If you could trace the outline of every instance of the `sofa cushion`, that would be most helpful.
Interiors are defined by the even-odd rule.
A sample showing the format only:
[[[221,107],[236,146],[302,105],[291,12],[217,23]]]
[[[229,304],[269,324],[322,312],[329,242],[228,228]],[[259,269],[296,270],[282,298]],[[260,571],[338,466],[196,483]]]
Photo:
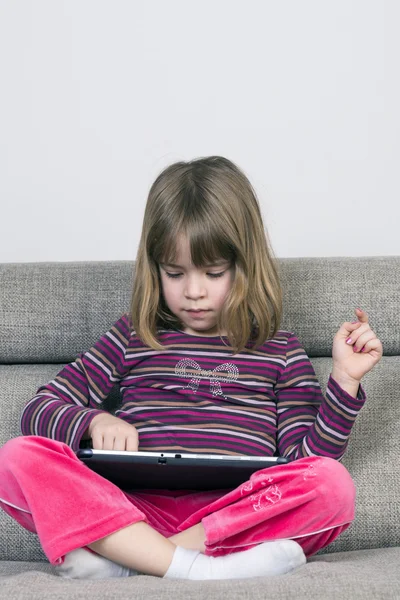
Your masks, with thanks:
[[[78,353],[88,349],[125,311],[129,310],[133,268],[133,263],[128,261],[103,262],[39,263],[0,264],[0,301],[0,363],[60,363],[73,361]],[[368,312],[374,328],[383,342],[386,355],[400,354],[400,332],[398,312],[398,291],[400,287],[400,262],[397,257],[374,257],[370,258],[306,258],[280,259],[279,264],[284,291],[284,315],[281,328],[295,331],[310,356],[330,356],[333,336],[341,323],[354,318],[354,308],[359,306]]]
[[[173,598],[177,600],[217,600],[250,598],[254,600],[261,600],[277,598],[281,600],[336,600],[343,598],[354,600],[387,600],[399,598],[400,584],[400,548],[389,548],[385,549],[331,554],[312,558],[308,563],[291,574],[266,578],[258,578],[237,580],[209,581],[168,580],[147,576],[137,576],[132,578],[85,581],[62,579],[53,574],[52,568],[45,564],[25,563],[0,563],[0,587],[5,598],[18,598],[18,600],[54,600],[54,598],[67,598],[71,600],[85,600],[89,598],[101,598],[105,600],[130,600],[134,598],[150,600],[157,600]]]
[[[133,262],[111,262],[32,263],[10,264],[0,264],[0,288],[1,292],[0,313],[0,363],[60,363],[73,361],[78,353],[86,350],[129,308]]]

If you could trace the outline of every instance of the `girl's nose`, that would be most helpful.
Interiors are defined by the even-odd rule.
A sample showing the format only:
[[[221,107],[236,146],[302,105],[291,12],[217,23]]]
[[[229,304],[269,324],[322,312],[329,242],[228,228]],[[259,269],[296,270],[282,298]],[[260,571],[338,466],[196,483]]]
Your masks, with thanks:
[[[195,300],[205,296],[205,289],[200,277],[188,277],[185,288],[185,297]]]

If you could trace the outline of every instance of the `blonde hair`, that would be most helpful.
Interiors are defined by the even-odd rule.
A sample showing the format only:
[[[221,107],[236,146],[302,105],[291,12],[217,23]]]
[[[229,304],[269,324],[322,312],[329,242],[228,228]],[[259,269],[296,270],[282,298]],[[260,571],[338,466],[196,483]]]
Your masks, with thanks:
[[[161,172],[151,187],[146,206],[141,237],[136,262],[136,270],[131,307],[132,322],[137,334],[146,346],[156,349],[166,349],[156,340],[159,328],[181,328],[182,324],[169,310],[163,298],[159,270],[160,262],[174,263],[177,237],[182,234],[189,240],[192,262],[197,268],[221,259],[230,260],[234,268],[233,283],[220,314],[218,325],[220,331],[224,330],[235,353],[241,352],[251,340],[253,350],[277,333],[282,311],[282,294],[276,266],[264,227],[260,208],[254,191],[248,179],[238,167],[226,158],[212,156],[191,161],[174,163]]]

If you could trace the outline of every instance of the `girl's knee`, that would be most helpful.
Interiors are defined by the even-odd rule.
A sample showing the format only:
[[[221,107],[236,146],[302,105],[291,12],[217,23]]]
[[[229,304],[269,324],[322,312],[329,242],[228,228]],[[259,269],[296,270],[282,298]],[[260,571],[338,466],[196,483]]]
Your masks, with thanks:
[[[332,458],[324,457],[317,457],[316,464],[321,473],[333,483],[338,482],[344,485],[354,488],[354,483],[351,476],[349,472],[343,464],[337,460]]]
[[[11,469],[12,465],[17,463],[19,465],[23,464],[28,468],[31,463],[41,457],[43,453],[50,449],[56,450],[57,449],[61,450],[65,444],[39,436],[20,436],[7,441],[0,449],[0,469]]]
[[[22,452],[24,453],[26,445],[26,438],[23,436],[18,436],[20,437],[13,438],[7,441],[0,449],[0,465],[4,466],[7,463],[15,458],[20,457]]]
[[[315,484],[320,498],[329,505],[333,505],[338,509],[343,508],[344,511],[354,511],[356,491],[354,482],[348,470],[338,461],[334,459],[325,457],[316,457],[316,460],[309,464],[309,478],[313,478],[312,472],[315,471]]]

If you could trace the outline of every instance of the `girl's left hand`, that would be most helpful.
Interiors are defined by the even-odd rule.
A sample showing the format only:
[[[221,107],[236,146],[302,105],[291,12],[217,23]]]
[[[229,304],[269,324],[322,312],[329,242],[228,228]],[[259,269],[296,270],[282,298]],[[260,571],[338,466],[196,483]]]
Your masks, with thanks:
[[[345,322],[334,337],[332,354],[333,362],[333,369],[332,376],[335,378],[348,379],[350,382],[359,383],[364,374],[372,369],[381,358],[383,353],[382,344],[370,327],[368,321],[368,315],[360,309],[356,309],[356,314],[359,321],[353,323]]]

